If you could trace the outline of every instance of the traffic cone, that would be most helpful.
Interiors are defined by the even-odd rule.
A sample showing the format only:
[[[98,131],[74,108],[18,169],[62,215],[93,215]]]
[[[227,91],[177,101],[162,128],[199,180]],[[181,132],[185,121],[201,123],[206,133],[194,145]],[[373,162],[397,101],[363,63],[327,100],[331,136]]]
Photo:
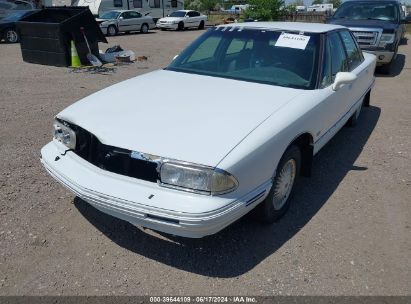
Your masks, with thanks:
[[[76,68],[81,66],[80,58],[79,57],[73,40],[71,40],[71,67],[75,67]]]

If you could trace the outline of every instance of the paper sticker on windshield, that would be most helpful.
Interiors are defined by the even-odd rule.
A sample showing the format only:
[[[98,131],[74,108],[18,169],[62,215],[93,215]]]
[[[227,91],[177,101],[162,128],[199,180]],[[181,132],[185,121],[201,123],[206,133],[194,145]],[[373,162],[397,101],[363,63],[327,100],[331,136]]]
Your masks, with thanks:
[[[304,50],[309,42],[310,36],[301,35],[286,33],[282,33],[279,37],[275,45],[275,46],[282,47],[286,47]]]

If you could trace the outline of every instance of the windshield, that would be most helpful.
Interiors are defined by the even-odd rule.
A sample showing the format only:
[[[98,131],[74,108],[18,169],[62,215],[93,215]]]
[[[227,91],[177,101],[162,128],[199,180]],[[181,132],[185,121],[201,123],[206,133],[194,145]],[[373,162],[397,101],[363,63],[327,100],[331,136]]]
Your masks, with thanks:
[[[394,3],[384,2],[346,2],[335,12],[334,18],[341,18],[353,20],[361,20],[368,19],[372,20],[395,21],[398,19],[398,14],[397,7]]]
[[[15,12],[5,17],[3,20],[8,21],[17,21],[22,18],[22,17],[28,13],[27,11],[19,11]]]
[[[101,19],[117,19],[120,14],[120,12],[110,11],[111,12],[107,12],[103,14],[100,18]]]
[[[178,56],[167,68],[169,70],[241,80],[304,89],[313,89],[316,85],[319,35],[315,34],[287,34],[279,31],[256,29],[228,28],[222,27],[211,29],[201,36]],[[294,39],[302,41],[289,41]]]
[[[186,13],[185,11],[176,11],[172,13],[168,16],[173,17],[183,17],[187,14]]]

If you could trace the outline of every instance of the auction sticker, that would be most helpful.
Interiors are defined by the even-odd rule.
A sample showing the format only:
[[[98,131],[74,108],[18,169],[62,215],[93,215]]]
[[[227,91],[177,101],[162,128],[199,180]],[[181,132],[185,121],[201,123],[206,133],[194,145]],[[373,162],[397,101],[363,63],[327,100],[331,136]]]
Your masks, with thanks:
[[[304,50],[309,42],[310,36],[286,33],[282,33],[275,44],[275,46],[282,47],[286,47],[291,48],[300,49]]]

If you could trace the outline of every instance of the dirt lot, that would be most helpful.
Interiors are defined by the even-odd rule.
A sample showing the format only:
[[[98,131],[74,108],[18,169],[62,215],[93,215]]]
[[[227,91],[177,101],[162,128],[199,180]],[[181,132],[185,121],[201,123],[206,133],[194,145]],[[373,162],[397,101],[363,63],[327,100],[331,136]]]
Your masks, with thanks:
[[[0,295],[182,295],[240,294],[255,295],[411,295],[411,94],[411,46],[401,45],[393,75],[386,77],[379,76],[372,94],[371,107],[363,110],[357,128],[344,128],[315,158],[313,177],[301,179],[290,211],[280,222],[266,227],[248,218],[243,219],[216,235],[198,240],[183,239],[141,230],[127,223],[101,213],[76,198],[46,174],[39,162],[39,149],[51,139],[51,125],[54,115],[77,100],[103,88],[133,76],[163,67],[185,46],[201,32],[195,31],[127,35],[109,39],[110,45],[118,44],[148,57],[148,61],[118,68],[115,74],[105,75],[71,73],[68,69],[22,63],[19,45],[0,44]],[[184,94],[184,85],[169,94]]]

